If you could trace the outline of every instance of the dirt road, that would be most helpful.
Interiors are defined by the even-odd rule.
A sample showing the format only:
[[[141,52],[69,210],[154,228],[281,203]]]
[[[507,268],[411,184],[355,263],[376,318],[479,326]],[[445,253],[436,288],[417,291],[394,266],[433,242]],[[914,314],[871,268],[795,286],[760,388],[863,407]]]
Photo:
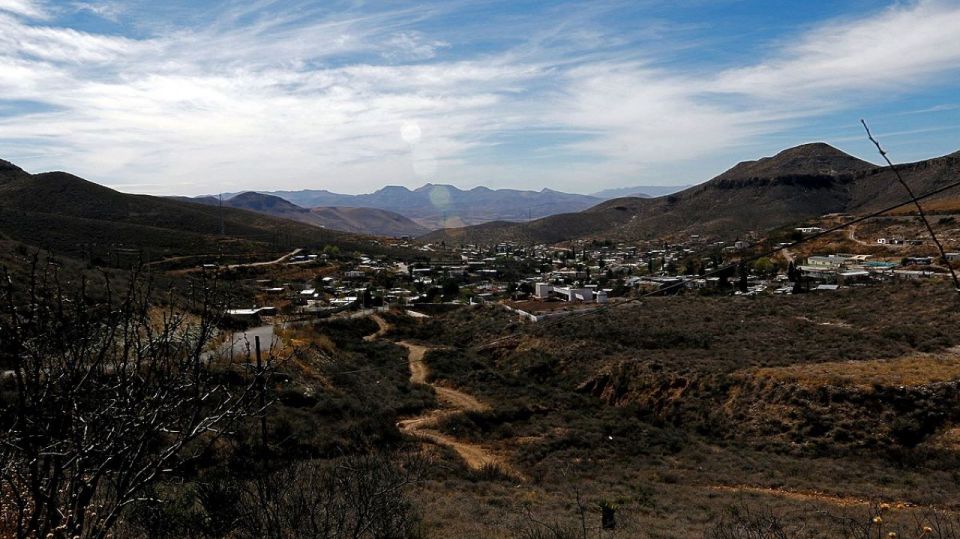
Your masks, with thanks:
[[[479,445],[460,441],[437,430],[436,427],[440,421],[450,416],[470,411],[480,411],[489,410],[488,406],[469,394],[433,383],[428,382],[429,370],[423,360],[430,348],[406,342],[396,343],[407,348],[411,375],[410,379],[413,383],[429,385],[433,388],[444,408],[429,411],[418,416],[400,421],[398,425],[401,431],[453,449],[465,462],[470,468],[478,470],[487,465],[495,465],[513,475],[520,476],[500,456],[496,455]]]
[[[247,267],[255,267],[279,264],[300,253],[303,249],[299,248],[274,260],[268,261],[238,264],[229,265],[225,268],[232,269]],[[218,254],[206,254],[204,255],[189,255],[166,258],[150,262],[144,265],[149,266],[185,260],[196,259],[207,259],[219,256]],[[171,273],[178,274],[183,274],[197,271],[201,268],[195,267],[191,267],[177,270]]]
[[[469,394],[428,381],[430,371],[424,361],[424,357],[431,348],[407,342],[397,342],[408,350],[408,361],[411,374],[410,379],[412,383],[427,385],[433,388],[443,407],[425,412],[418,416],[401,420],[398,424],[399,429],[405,433],[453,449],[471,469],[478,470],[488,465],[495,465],[506,472],[518,478],[523,478],[502,457],[477,444],[464,442],[437,430],[437,426],[443,419],[469,411],[478,412],[488,410],[489,406]],[[378,331],[363,338],[368,341],[380,338],[390,330],[390,325],[378,315],[373,315],[371,318],[379,325]]]
[[[368,342],[381,338],[384,334],[390,330],[390,326],[383,318],[376,314],[372,314],[370,318],[378,325],[378,329],[375,333],[365,336],[364,340]]]
[[[408,349],[408,357],[411,373],[411,383],[430,385],[435,391],[439,399],[444,405],[457,411],[475,411],[480,412],[489,410],[489,407],[470,395],[457,390],[428,382],[429,370],[423,361],[425,355],[430,349],[426,347],[406,342],[399,342],[398,344]]]
[[[230,265],[226,267],[229,269],[233,269],[247,267],[256,267],[280,264],[299,253],[304,249],[298,248],[291,252],[277,259],[269,261],[258,262]]]
[[[856,237],[857,225],[852,225],[846,228],[846,232],[847,238],[852,241],[860,245],[874,245],[862,240],[861,240]]]

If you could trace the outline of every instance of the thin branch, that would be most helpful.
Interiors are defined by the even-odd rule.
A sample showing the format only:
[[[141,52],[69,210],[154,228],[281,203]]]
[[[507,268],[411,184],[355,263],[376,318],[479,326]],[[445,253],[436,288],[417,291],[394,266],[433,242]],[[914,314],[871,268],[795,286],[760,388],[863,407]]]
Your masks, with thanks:
[[[882,147],[878,140],[874,138],[865,120],[861,119],[861,123],[866,131],[868,138],[876,147],[881,155],[888,165],[890,169],[895,175],[899,182],[908,193],[917,209],[919,217],[927,229],[940,254],[942,263],[946,265],[950,273],[954,283],[956,292],[960,293],[960,280],[947,257],[944,247],[937,237],[935,232],[928,219],[917,197],[889,158],[886,151]]]

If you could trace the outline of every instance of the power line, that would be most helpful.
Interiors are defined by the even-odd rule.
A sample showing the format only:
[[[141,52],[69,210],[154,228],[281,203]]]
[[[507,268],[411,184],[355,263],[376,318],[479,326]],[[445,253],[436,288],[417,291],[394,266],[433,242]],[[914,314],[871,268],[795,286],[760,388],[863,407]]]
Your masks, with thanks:
[[[960,281],[958,277],[947,258],[946,253],[934,230],[929,222],[921,205],[911,189],[887,155],[887,153],[873,136],[865,121],[861,118],[861,122],[867,134],[869,140],[875,145],[879,152],[895,175],[899,182],[904,188],[910,196],[918,211],[918,216],[926,227],[941,256],[941,260],[947,267],[950,273],[954,283],[956,292],[960,293]]]

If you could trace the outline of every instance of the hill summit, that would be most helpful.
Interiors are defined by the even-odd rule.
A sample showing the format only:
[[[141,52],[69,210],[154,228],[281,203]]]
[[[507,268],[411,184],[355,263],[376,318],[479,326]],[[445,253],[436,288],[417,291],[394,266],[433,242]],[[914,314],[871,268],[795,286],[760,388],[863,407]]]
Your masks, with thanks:
[[[826,143],[816,142],[801,145],[784,150],[771,157],[767,157],[752,161],[741,162],[722,174],[716,179],[741,178],[766,178],[790,176],[809,176],[850,174],[876,166],[852,156]]]

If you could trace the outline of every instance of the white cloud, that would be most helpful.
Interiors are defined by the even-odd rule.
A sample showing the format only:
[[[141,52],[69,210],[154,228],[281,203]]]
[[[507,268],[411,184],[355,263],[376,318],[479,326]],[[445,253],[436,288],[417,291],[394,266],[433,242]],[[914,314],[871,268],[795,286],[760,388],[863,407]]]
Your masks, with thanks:
[[[159,193],[235,191],[244,189],[322,187],[353,192],[375,189],[386,183],[413,184],[429,180],[504,185],[509,182],[593,191],[583,183],[604,177],[606,186],[662,175],[691,159],[713,160],[723,151],[752,143],[795,122],[864,99],[865,89],[882,88],[869,99],[883,99],[886,89],[901,81],[936,79],[960,68],[960,43],[949,30],[960,27],[960,7],[938,1],[901,5],[862,19],[829,23],[800,35],[758,63],[715,72],[686,73],[682,67],[651,63],[654,55],[622,48],[625,42],[597,31],[545,31],[511,48],[465,57],[448,55],[456,46],[411,27],[425,15],[401,10],[367,13],[307,14],[291,9],[258,16],[255,8],[225,13],[218,21],[194,28],[186,26],[145,39],[90,34],[22,18],[44,16],[41,5],[23,0],[0,0],[0,28],[0,99],[38,101],[49,106],[27,115],[0,117],[0,144],[15,143],[30,160],[22,165],[66,169],[119,186],[170,185],[150,189]],[[539,132],[558,136],[560,141],[521,154],[507,148],[511,163],[497,157],[495,137],[520,133],[536,140]],[[700,178],[662,176],[654,180],[686,182]],[[895,41],[876,38],[896,32]]]
[[[20,16],[35,19],[41,19],[46,18],[47,13],[41,3],[34,0],[0,0],[0,12],[8,12]]]
[[[73,10],[80,12],[87,12],[109,21],[118,22],[120,17],[124,11],[124,7],[121,3],[117,2],[97,1],[99,2],[77,1],[70,4]]]
[[[439,49],[450,47],[449,43],[439,40],[427,40],[421,32],[400,32],[390,37],[385,44],[385,49],[382,54],[387,60],[396,61],[427,60],[435,57]]]
[[[802,99],[832,93],[857,90],[862,91],[896,92],[909,90],[936,76],[954,72],[960,65],[960,7],[957,2],[931,1],[897,5],[865,19],[832,23],[814,29],[786,46],[774,56],[759,64],[725,72],[716,81],[716,90],[767,98]]]
[[[0,13],[0,50],[11,51],[15,54],[0,54],[6,57],[75,64],[115,62],[126,56],[134,55],[141,51],[147,43],[118,37],[97,35],[74,30],[47,26],[36,26],[23,24],[19,19]],[[43,68],[43,64],[38,64],[37,68]]]

